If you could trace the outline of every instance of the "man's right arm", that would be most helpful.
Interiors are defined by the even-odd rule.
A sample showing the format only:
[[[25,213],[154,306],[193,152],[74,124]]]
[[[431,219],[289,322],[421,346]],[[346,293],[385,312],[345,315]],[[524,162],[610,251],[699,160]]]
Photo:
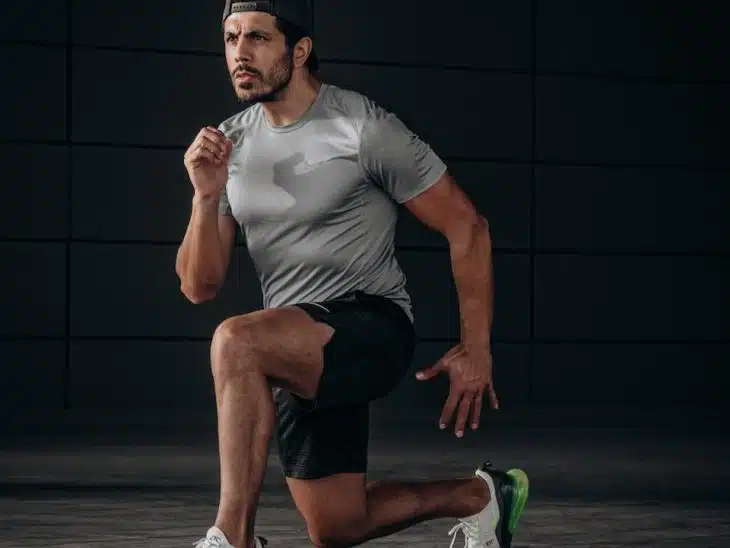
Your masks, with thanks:
[[[232,216],[219,212],[221,199],[220,195],[204,197],[196,195],[193,199],[190,220],[182,243],[178,251],[176,262],[176,271],[181,283],[181,291],[190,301],[196,304],[211,300],[216,296],[226,277],[238,225]]]

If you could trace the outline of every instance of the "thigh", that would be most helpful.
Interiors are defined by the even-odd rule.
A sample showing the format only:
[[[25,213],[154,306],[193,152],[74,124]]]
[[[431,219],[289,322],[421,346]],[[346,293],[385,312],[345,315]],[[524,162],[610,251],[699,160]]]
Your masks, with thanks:
[[[211,351],[214,363],[222,362],[245,363],[251,356],[255,356],[257,364],[273,386],[284,388],[304,399],[310,399],[315,396],[324,365],[323,350],[332,336],[333,328],[314,319],[298,307],[284,307],[276,309],[267,309],[228,319],[219,326],[214,335]]]

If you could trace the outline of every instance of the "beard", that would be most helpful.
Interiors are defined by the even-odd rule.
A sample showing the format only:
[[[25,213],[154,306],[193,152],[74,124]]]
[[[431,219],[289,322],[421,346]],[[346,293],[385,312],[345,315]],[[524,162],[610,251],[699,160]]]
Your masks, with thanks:
[[[233,76],[234,87],[237,95],[240,101],[251,104],[273,102],[279,99],[281,92],[287,89],[292,77],[293,71],[293,56],[286,52],[265,75],[249,66],[241,67],[255,75],[254,79],[243,82],[237,82]]]

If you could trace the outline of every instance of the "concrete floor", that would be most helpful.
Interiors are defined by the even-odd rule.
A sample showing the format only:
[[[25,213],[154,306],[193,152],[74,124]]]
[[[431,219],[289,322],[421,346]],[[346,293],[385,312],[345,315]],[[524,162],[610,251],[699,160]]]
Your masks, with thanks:
[[[373,440],[371,455],[372,478],[440,478],[468,474],[487,457],[501,467],[523,467],[531,477],[531,495],[514,542],[513,547],[624,546],[730,547],[730,445],[719,432],[698,434],[640,429],[566,429],[524,427],[481,433],[461,442],[437,432],[413,436],[407,444],[389,439]],[[188,547],[204,534],[215,515],[217,499],[217,456],[213,437],[191,443],[145,443],[40,439],[8,442],[0,452],[0,540],[1,548],[68,547]],[[305,529],[289,497],[275,457],[271,458],[259,514],[258,533],[269,537],[271,548],[309,546]],[[367,544],[375,546],[447,547],[452,540],[447,534],[454,520],[437,520]]]

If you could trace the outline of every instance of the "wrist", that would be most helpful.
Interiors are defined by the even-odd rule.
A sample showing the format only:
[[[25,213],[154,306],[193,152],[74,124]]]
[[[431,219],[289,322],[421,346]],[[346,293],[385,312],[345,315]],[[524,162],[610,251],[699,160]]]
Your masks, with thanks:
[[[213,192],[203,193],[196,190],[193,196],[193,203],[205,207],[218,206],[221,196],[221,192]]]
[[[489,337],[462,337],[462,344],[467,351],[478,352],[491,351],[491,342]]]

